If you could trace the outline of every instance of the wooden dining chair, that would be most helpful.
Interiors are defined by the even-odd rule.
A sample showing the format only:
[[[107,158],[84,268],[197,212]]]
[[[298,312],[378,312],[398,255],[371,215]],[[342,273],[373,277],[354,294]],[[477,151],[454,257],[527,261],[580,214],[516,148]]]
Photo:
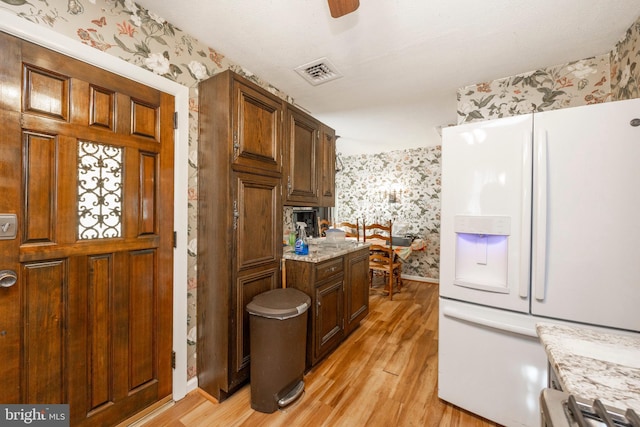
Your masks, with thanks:
[[[341,222],[334,225],[335,228],[341,229],[345,231],[345,237],[355,237],[360,242],[360,228],[359,219],[356,219],[356,223],[346,222]]]
[[[397,258],[393,249],[392,240],[392,221],[388,221],[387,225],[376,223],[369,224],[363,223],[363,238],[364,242],[370,241],[370,254],[369,258],[370,278],[370,286],[373,287],[373,282],[374,274],[382,274],[386,280],[390,301],[393,297],[394,285],[398,287],[398,291],[400,291],[402,284],[401,274],[402,264]]]
[[[326,237],[326,236],[325,232],[330,228],[331,224],[330,220],[318,218],[318,236],[321,237]]]

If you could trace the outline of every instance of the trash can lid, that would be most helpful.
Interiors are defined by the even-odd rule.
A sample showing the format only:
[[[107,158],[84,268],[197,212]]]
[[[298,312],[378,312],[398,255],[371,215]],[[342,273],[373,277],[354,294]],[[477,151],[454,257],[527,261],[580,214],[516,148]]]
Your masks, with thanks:
[[[250,314],[268,318],[283,320],[288,318],[295,317],[306,312],[310,305],[311,298],[304,293],[296,289],[290,288],[279,288],[262,293],[254,297],[251,302],[247,304],[246,309]]]

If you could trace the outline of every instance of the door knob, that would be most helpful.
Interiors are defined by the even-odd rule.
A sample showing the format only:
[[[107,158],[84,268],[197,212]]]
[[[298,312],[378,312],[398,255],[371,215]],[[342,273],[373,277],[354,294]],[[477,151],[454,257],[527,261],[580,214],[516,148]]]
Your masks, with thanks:
[[[9,270],[1,270],[0,273],[0,287],[10,287],[12,286],[16,283],[17,279],[17,275],[15,271]]]

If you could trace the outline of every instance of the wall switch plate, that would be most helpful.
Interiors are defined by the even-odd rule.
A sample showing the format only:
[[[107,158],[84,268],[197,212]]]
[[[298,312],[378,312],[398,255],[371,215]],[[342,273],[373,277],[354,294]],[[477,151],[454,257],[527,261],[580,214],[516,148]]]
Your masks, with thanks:
[[[0,240],[15,239],[17,234],[17,218],[16,214],[0,214]]]

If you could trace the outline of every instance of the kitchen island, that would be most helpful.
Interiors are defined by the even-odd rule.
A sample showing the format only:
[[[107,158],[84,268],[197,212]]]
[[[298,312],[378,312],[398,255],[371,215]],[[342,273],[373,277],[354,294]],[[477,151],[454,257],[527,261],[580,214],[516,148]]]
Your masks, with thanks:
[[[590,329],[544,323],[537,323],[536,329],[547,354],[554,377],[550,385],[577,396],[590,400],[599,399],[606,405],[622,409],[631,408],[640,413],[640,334],[621,335],[602,332]]]
[[[306,358],[306,369],[310,369],[337,347],[351,332],[357,328],[360,322],[369,313],[369,244],[347,241],[335,244],[311,244],[309,255],[296,255],[290,247],[285,248],[283,255],[285,262],[283,273],[285,277],[285,286],[300,290],[311,297],[311,307],[309,311]]]

